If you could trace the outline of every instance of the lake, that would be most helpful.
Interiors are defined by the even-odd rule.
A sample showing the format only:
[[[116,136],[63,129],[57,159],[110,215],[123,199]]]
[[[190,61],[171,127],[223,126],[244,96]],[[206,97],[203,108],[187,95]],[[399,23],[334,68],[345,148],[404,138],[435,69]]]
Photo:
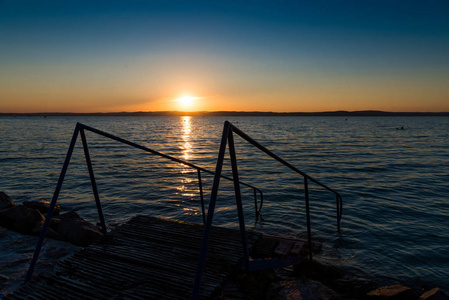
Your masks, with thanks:
[[[0,190],[5,192],[17,203],[33,200],[51,200],[75,126],[79,122],[213,171],[215,167],[224,121],[227,120],[286,161],[340,193],[344,204],[340,235],[336,230],[335,196],[314,184],[310,185],[312,237],[323,243],[322,261],[354,268],[389,282],[449,289],[449,141],[449,117],[46,117],[0,117]],[[144,214],[202,223],[197,171],[87,131],[87,139],[106,221],[109,226],[127,221],[134,215]],[[253,190],[242,186],[246,227],[269,233],[304,238],[306,225],[303,178],[280,164],[236,136],[235,140],[240,180],[259,188],[265,193],[261,220],[255,220]],[[76,209],[81,216],[95,223],[98,218],[80,138],[76,145],[58,202],[65,210]],[[213,224],[237,228],[238,222],[232,182],[222,179]],[[213,177],[202,173],[203,186],[207,206]],[[12,248],[4,247],[14,242],[4,237],[0,242],[3,256],[15,257]],[[228,150],[223,173],[232,176]],[[7,275],[8,270],[0,267],[0,273]]]

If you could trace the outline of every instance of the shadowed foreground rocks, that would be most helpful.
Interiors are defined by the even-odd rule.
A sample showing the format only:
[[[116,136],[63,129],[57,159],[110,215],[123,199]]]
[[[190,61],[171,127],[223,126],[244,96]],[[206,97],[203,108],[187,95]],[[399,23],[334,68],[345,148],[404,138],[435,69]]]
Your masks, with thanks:
[[[0,191],[0,226],[20,233],[32,235],[39,235],[42,229],[45,219],[43,213],[47,213],[50,203],[46,201],[35,201],[25,202],[21,205],[16,205],[6,193]],[[93,224],[83,219],[74,211],[59,215],[60,207],[57,205],[54,210],[55,217],[52,218],[46,236],[53,239],[67,241],[77,246],[88,246],[103,235]]]
[[[0,192],[0,210],[14,206],[15,206],[15,204],[7,194],[1,191]]]
[[[339,267],[323,264],[316,260],[311,262],[305,259],[302,263],[294,267],[279,268],[249,273],[239,273],[230,279],[219,299],[295,299],[299,300],[330,299],[379,299],[398,300],[402,299],[439,300],[449,300],[448,296],[439,287],[428,291],[416,289],[400,285],[395,285],[383,287],[376,286],[375,280],[367,275],[358,274]],[[45,218],[42,214],[47,212],[49,203],[45,201],[29,202],[17,206],[6,193],[0,192],[0,225],[21,233],[38,235],[42,228]],[[47,236],[59,240],[67,241],[78,246],[87,246],[103,235],[93,224],[84,220],[74,210],[67,213],[54,216],[50,223]],[[0,275],[0,289],[9,279],[5,276]],[[257,253],[260,257],[264,253]]]
[[[344,268],[323,264],[316,260],[312,261],[305,260],[300,265],[288,267],[240,274],[228,283],[219,299],[224,300],[236,299],[255,300],[263,299],[270,300],[282,300],[286,299],[303,300],[337,300],[341,299],[386,300],[449,300],[448,296],[439,287],[425,292],[419,288],[414,289],[399,284],[383,287],[379,287],[376,279],[366,274],[361,274]]]
[[[421,295],[419,299],[422,300],[449,300],[449,296],[442,291],[441,289],[437,288],[433,288],[433,289],[428,291]]]
[[[416,293],[409,287],[401,285],[397,284],[399,285],[393,285],[379,288],[372,291],[367,294],[368,298],[371,299],[378,299],[405,300],[418,299],[418,294]]]
[[[82,246],[84,247],[89,245],[95,241],[103,235],[94,225],[88,222],[82,218],[74,211],[70,211],[69,213],[63,214],[58,218],[53,218],[50,227],[54,229],[63,239],[77,246]]]

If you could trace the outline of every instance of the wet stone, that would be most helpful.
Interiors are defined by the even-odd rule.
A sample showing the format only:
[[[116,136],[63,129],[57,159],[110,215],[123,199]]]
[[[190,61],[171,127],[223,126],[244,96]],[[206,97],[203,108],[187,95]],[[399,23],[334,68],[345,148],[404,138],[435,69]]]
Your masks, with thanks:
[[[44,218],[42,214],[37,210],[28,208],[22,205],[18,205],[20,206],[15,206],[1,210],[0,211],[0,225],[7,228],[18,232],[27,234],[31,234],[33,230],[38,224],[43,222]]]
[[[43,200],[39,200],[41,201],[25,201],[24,200],[23,205],[29,208],[35,209],[39,210],[42,214],[46,214],[48,211],[50,206],[50,202]],[[53,215],[59,215],[61,209],[59,205],[55,205],[53,212]]]
[[[7,276],[0,274],[0,287],[4,286],[9,279]]]
[[[387,286],[379,288],[370,292],[368,294],[367,293],[368,299],[397,300],[407,300],[418,299],[418,298],[412,290],[411,288],[401,285],[397,285]]]
[[[280,282],[281,288],[277,290],[277,295],[270,295],[270,298],[277,299],[295,299],[299,300],[324,299],[334,300],[341,299],[340,295],[332,289],[317,281],[309,280],[288,280]]]
[[[433,289],[428,291],[420,296],[419,300],[449,300],[449,296],[440,289],[439,288],[435,288]]]
[[[68,213],[64,215],[61,215],[61,219],[58,224],[57,233],[62,236],[63,239],[70,242],[75,245],[84,247],[89,245],[103,235],[94,225],[87,221],[79,217],[79,215],[75,212],[71,213]]]
[[[12,207],[12,206],[16,206],[16,205],[8,195],[2,191],[0,191],[0,210]]]

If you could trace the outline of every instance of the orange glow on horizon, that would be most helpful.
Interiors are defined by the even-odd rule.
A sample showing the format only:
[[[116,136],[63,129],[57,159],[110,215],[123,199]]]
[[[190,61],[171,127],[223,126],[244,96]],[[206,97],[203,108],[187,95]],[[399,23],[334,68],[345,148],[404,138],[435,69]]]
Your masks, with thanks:
[[[199,97],[195,97],[187,95],[175,99],[176,105],[182,108],[177,110],[190,111],[197,107],[196,106],[195,104],[196,100],[200,99]]]

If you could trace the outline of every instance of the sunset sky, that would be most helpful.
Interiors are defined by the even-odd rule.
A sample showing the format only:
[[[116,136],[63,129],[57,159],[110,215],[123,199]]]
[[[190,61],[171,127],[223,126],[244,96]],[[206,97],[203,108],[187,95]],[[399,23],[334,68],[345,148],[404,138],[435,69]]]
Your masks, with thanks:
[[[108,112],[131,111],[255,111],[300,112],[346,110],[422,111],[427,112],[449,111],[449,0],[399,1],[386,0],[342,1],[203,1],[40,1],[0,0],[0,112]]]

